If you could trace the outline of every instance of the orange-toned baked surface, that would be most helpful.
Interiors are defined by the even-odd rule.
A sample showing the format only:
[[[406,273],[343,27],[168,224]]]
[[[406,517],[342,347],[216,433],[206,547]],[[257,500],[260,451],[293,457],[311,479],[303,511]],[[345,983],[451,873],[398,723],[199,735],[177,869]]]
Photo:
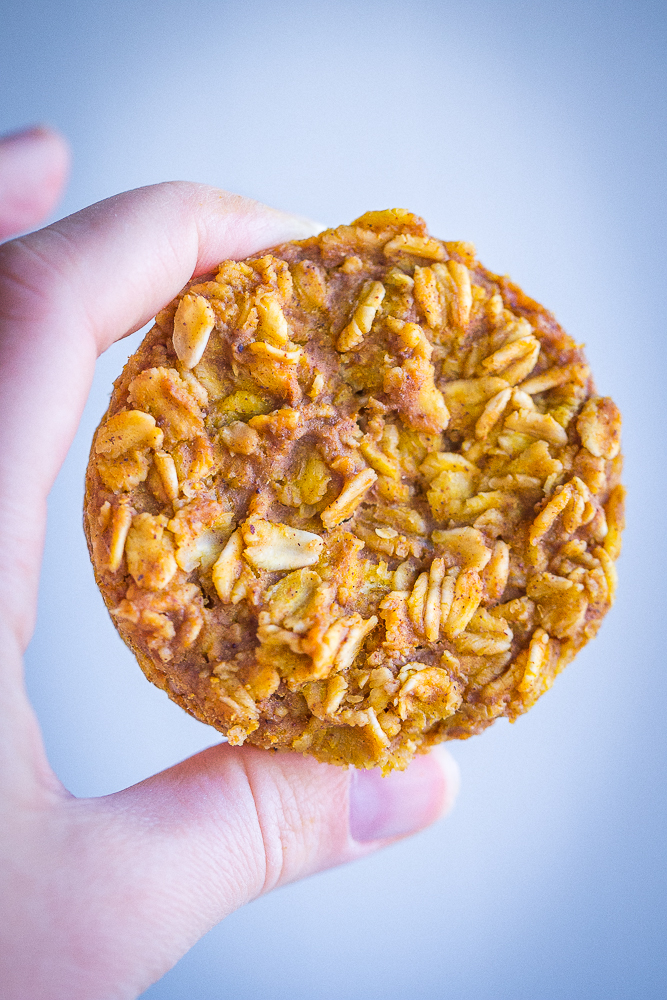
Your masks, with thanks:
[[[194,282],[164,310],[116,383],[109,409],[95,435],[87,477],[84,521],[97,581],[116,625],[148,677],[186,710],[225,733],[230,741],[298,751],[332,763],[401,768],[434,743],[479,733],[501,715],[513,719],[530,708],[598,628],[613,599],[623,517],[618,410],[610,399],[597,396],[583,353],[545,309],[476,261],[473,245],[431,238],[422,219],[402,210],[368,213],[355,222],[242,262],[223,261],[214,277]]]

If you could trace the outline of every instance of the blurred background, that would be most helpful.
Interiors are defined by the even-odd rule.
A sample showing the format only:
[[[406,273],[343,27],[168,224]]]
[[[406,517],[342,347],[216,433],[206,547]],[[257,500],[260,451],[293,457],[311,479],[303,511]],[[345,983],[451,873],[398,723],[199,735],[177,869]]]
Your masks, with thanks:
[[[118,0],[114,3],[3,1],[0,37],[0,132],[43,120],[61,129],[72,144],[75,165],[61,215],[128,188],[172,178],[216,184],[328,224],[346,223],[367,209],[403,206],[423,215],[437,236],[474,241],[486,266],[511,276],[548,307],[586,348],[601,392],[612,395],[624,411],[629,515],[618,600],[601,632],[528,716],[452,748],[463,769],[463,790],[453,816],[417,838],[347,869],[330,872],[256,902],[217,927],[144,996],[152,1000],[255,1000],[455,998],[474,1000],[664,998],[667,994],[667,725],[665,705],[665,366],[667,7],[647,0],[495,0],[384,2],[311,2]],[[53,765],[68,788],[78,795],[108,794],[215,742],[218,735],[185,715],[147,682],[114,631],[94,584],[81,527],[83,478],[90,438],[136,335],[102,357],[82,427],[52,493],[38,626],[28,656],[28,681]]]

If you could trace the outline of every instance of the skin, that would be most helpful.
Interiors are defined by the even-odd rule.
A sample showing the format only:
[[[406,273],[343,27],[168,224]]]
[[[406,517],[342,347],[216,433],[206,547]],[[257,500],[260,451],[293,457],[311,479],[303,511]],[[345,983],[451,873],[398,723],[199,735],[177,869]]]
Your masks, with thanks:
[[[34,628],[47,496],[74,435],[89,390],[97,356],[113,342],[142,327],[189,279],[228,257],[243,257],[281,241],[306,236],[312,231],[305,222],[225,192],[195,184],[168,183],[119,195],[48,227],[0,246],[0,691],[0,994],[7,1000],[134,998],[163,974],[215,923],[260,894],[327,868],[359,858],[429,825],[451,806],[457,787],[457,767],[445,752],[419,758],[406,772],[383,779],[375,772],[351,772],[293,754],[274,754],[250,747],[215,746],[124,791],[98,799],[75,799],[61,784],[46,760],[38,724],[24,690],[22,656]],[[35,226],[53,209],[66,181],[69,153],[62,137],[40,127],[0,140],[0,239]]]

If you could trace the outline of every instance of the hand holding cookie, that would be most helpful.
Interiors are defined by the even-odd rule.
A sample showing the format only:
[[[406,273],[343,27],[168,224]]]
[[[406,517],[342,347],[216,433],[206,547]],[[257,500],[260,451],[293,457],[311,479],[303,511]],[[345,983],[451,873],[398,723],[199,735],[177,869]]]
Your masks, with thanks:
[[[0,637],[3,652],[0,709],[0,804],[3,814],[1,854],[7,860],[0,874],[0,979],[6,999],[46,995],[56,1000],[108,996],[134,997],[164,973],[203,933],[231,911],[261,893],[324,868],[359,857],[434,820],[453,798],[456,778],[451,759],[424,755],[405,772],[382,779],[377,771],[354,774],[297,754],[274,754],[254,747],[218,745],[123,792],[97,800],[76,800],[62,787],[47,764],[39,731],[22,682],[22,656],[34,626],[46,498],[77,427],[98,354],[116,340],[141,327],[194,278],[211,270],[222,260],[257,255],[268,246],[307,235],[301,221],[214,189],[188,184],[166,184],[121,195],[0,248],[0,543]],[[53,203],[31,186],[39,170],[16,169],[16,148],[5,157],[0,143],[0,192],[11,192],[14,208],[2,215],[5,235],[34,224]],[[64,177],[63,145],[47,135],[23,154],[30,165],[41,157],[54,197]],[[131,431],[154,447],[159,445],[157,430],[145,416],[137,418]],[[242,455],[249,436],[231,421],[220,423]],[[192,361],[200,345],[186,320],[180,347]],[[207,309],[194,303],[194,322],[206,323]],[[163,459],[164,489],[169,489],[171,464]],[[107,459],[114,462],[114,443],[107,435]]]

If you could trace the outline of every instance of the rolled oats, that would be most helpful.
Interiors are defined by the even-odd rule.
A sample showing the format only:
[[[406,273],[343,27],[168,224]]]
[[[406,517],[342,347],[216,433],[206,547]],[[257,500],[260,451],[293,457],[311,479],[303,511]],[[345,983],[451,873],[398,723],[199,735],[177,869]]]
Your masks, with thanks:
[[[86,526],[97,579],[115,622],[148,676],[188,711],[224,732],[231,743],[296,750],[333,763],[399,769],[436,742],[478,733],[502,715],[513,719],[530,707],[595,631],[613,601],[623,519],[618,412],[611,400],[596,395],[583,353],[545,310],[509,281],[480,266],[472,244],[435,240],[417,216],[395,210],[369,213],[348,225],[241,262],[225,261],[213,274],[196,280],[164,311],[117,383],[92,449],[87,479]]]
[[[215,314],[213,308],[204,296],[200,295],[186,294],[179,303],[174,318],[173,344],[176,354],[186,369],[192,369],[201,359],[215,324]]]

